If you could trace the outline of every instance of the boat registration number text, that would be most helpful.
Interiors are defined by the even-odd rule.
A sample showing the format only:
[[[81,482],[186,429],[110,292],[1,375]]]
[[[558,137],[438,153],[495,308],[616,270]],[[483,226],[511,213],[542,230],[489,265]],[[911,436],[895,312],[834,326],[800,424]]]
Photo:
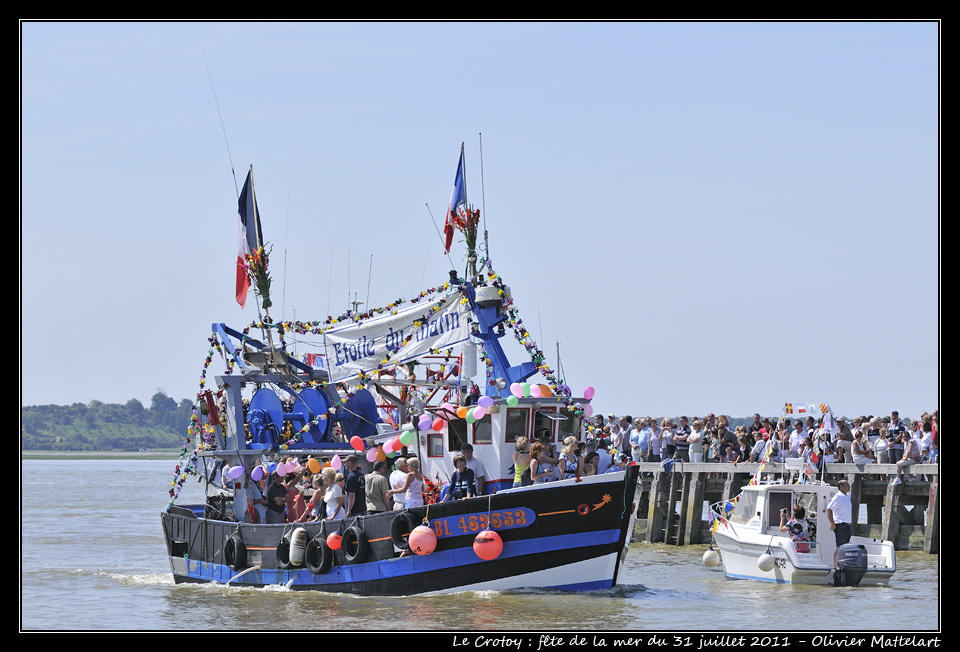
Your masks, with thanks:
[[[527,508],[518,508],[485,513],[469,514],[436,519],[430,523],[438,538],[477,533],[484,529],[499,530],[526,527],[532,524],[536,517],[534,512]]]

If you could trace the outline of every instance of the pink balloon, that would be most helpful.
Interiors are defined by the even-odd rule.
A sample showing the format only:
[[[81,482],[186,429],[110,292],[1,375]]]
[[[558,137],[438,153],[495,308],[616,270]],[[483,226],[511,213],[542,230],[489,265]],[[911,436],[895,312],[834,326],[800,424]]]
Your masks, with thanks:
[[[522,386],[518,383],[513,383],[510,388],[511,393],[518,398],[523,398],[523,391]]]
[[[589,417],[593,415],[594,414],[594,410],[591,404],[587,404],[584,409],[584,412],[585,416]]]
[[[367,461],[372,463],[376,460],[377,450],[378,449],[372,448],[367,451],[366,457]]]
[[[484,407],[479,405],[473,409],[473,415],[474,419],[478,420],[482,419],[485,415],[486,411]]]
[[[595,396],[595,387],[589,386],[584,389],[583,396],[585,399],[590,400]]]
[[[335,454],[331,461],[331,467],[335,470],[339,470],[342,465],[342,461],[339,455]]]
[[[540,398],[543,394],[539,385],[534,384],[530,386],[530,392],[531,396]]]

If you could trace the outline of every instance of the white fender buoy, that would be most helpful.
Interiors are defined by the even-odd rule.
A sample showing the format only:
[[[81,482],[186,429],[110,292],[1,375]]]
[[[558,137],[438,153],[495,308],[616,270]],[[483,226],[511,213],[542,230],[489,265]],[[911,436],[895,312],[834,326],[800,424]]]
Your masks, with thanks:
[[[716,566],[719,564],[720,560],[718,553],[711,547],[703,554],[703,561],[704,565],[711,568]]]
[[[290,550],[289,555],[290,563],[294,566],[300,566],[304,563],[306,546],[308,542],[308,536],[306,530],[302,527],[294,530],[290,540]]]
[[[759,557],[757,563],[759,569],[765,572],[769,572],[774,568],[775,560],[774,556],[770,553],[766,552]]]

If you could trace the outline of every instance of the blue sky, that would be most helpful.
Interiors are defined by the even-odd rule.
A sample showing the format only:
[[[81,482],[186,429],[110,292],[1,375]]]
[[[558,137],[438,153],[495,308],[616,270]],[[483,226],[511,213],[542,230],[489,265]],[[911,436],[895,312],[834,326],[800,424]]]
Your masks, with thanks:
[[[939,26],[936,22],[420,23],[167,23],[23,22],[21,26],[20,334],[21,404],[144,401],[159,389],[178,400],[195,395],[212,321],[243,327],[256,316],[250,300],[242,311],[233,299],[237,188],[252,163],[265,238],[273,247],[275,318],[310,320],[344,312],[354,293],[376,307],[442,283],[450,267],[429,214],[442,221],[462,141],[466,144],[468,197],[485,215],[494,266],[511,288],[525,323],[554,366],[558,341],[565,379],[576,391],[594,385],[598,411],[653,415],[778,414],[783,402],[829,402],[839,415],[878,414],[897,409],[907,417],[938,407],[940,363]],[[450,258],[462,272],[461,252],[456,242]]]

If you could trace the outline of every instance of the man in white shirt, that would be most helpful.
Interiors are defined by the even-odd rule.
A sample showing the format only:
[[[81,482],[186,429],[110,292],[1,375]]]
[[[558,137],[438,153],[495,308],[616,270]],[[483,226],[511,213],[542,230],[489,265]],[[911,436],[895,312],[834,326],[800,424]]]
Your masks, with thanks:
[[[842,479],[837,484],[839,492],[833,496],[827,507],[827,515],[830,522],[830,529],[835,532],[836,546],[834,557],[834,564],[836,568],[839,548],[850,541],[852,522],[852,503],[849,495],[850,487],[848,480]]]
[[[485,478],[485,474],[482,463],[473,456],[473,448],[471,444],[466,443],[462,446],[461,450],[466,462],[466,467],[472,470],[475,478],[478,495],[483,495],[484,491]]]
[[[391,489],[395,490],[401,488],[404,484],[409,471],[406,460],[406,458],[398,458],[395,466],[395,470],[389,475],[389,482]],[[403,510],[404,506],[404,500],[405,494],[393,494],[393,510]]]

